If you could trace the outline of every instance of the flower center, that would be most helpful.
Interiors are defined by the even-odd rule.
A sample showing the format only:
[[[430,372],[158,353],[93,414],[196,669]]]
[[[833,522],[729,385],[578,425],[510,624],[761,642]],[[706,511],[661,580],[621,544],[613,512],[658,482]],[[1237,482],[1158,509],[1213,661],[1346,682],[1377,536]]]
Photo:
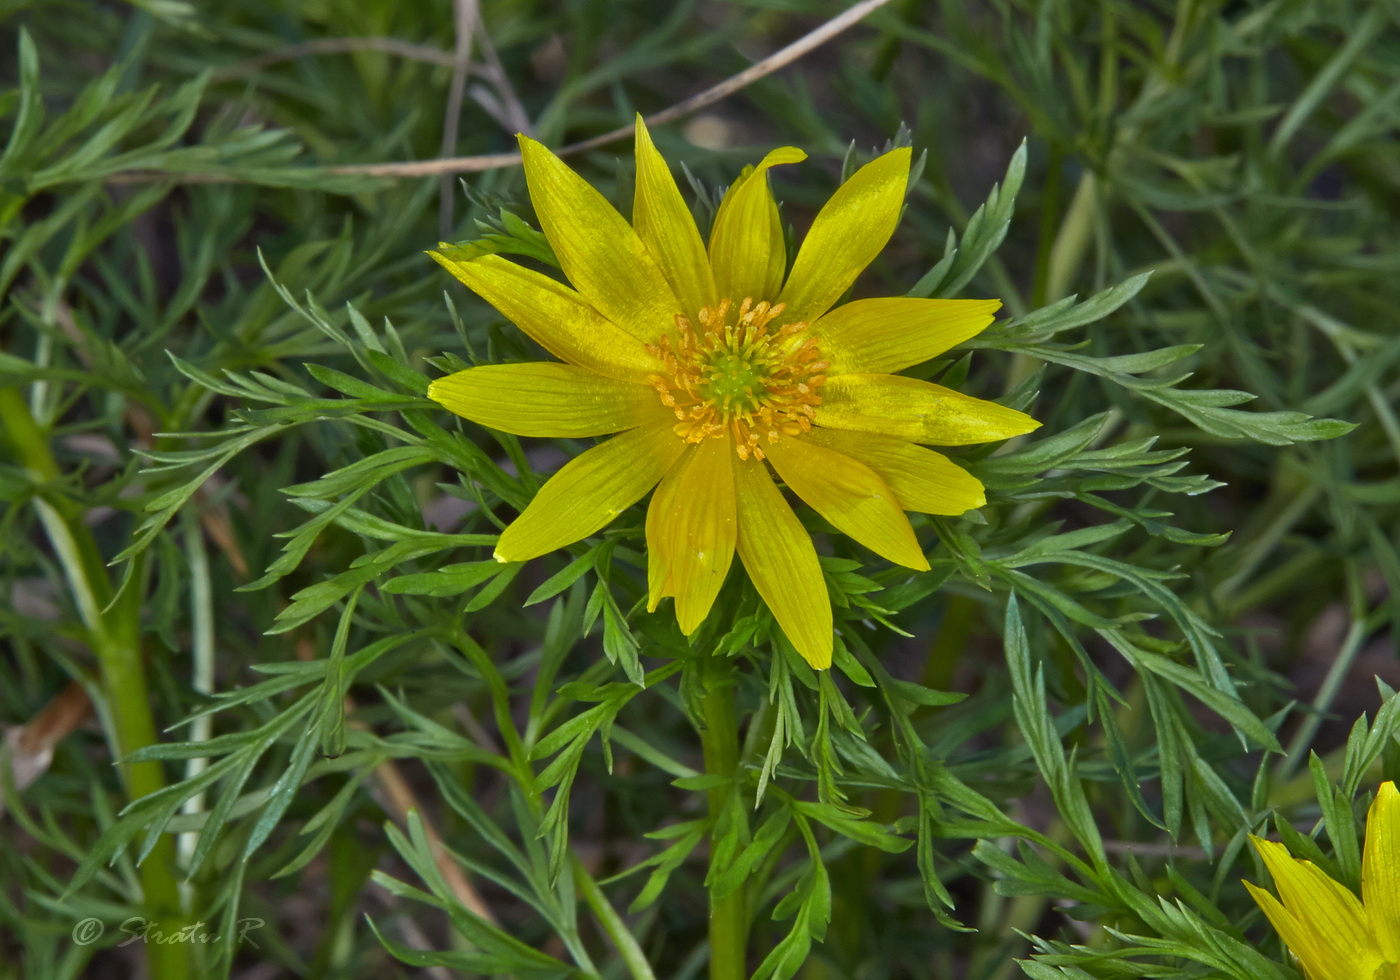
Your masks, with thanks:
[[[662,403],[673,410],[678,420],[673,431],[688,442],[697,443],[706,438],[733,435],[739,458],[766,458],[759,440],[773,443],[783,435],[794,436],[810,430],[829,363],[821,359],[816,339],[803,336],[809,324],[800,320],[770,331],[770,324],[784,311],[784,305],[744,298],[731,322],[732,304],[728,299],[699,311],[699,332],[684,313],[675,316],[675,329],[647,349],[661,360],[667,373],[648,376]]]

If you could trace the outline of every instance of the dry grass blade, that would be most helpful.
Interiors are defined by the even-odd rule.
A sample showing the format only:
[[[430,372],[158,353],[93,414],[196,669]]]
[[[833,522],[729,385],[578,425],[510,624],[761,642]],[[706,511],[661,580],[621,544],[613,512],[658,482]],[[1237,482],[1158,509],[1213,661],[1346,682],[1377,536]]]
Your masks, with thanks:
[[[442,156],[447,157],[456,148],[467,79],[469,73],[474,36],[480,24],[478,0],[454,0],[454,14],[456,41],[453,70],[443,127]],[[448,175],[440,178],[439,236],[446,239],[451,226],[452,204],[452,184]]]
[[[49,768],[55,746],[91,714],[92,704],[88,694],[78,682],[74,681],[51,700],[25,725],[14,727],[6,732],[0,764],[9,764],[15,788],[21,793]],[[0,787],[0,815],[5,812],[4,790]]]

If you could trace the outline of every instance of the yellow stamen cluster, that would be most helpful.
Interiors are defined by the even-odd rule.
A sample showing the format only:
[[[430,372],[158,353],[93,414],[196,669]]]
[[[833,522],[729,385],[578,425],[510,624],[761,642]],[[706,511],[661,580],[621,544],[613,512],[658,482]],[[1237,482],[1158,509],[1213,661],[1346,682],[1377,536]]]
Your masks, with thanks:
[[[829,362],[822,360],[816,339],[802,336],[809,325],[804,321],[789,323],[770,331],[770,324],[781,315],[786,306],[744,298],[733,323],[729,323],[732,305],[728,299],[699,311],[700,331],[684,313],[675,316],[675,331],[647,349],[664,363],[666,374],[648,377],[663,403],[677,416],[676,435],[691,443],[732,434],[740,459],[766,458],[759,439],[774,443],[781,435],[795,436],[810,430]]]

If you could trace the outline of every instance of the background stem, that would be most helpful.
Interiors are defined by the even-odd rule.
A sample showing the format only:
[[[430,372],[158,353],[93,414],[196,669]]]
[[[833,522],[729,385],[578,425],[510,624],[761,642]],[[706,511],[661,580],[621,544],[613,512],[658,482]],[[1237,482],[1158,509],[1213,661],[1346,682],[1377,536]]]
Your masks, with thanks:
[[[734,668],[727,659],[716,655],[706,655],[701,662],[705,689],[702,705],[702,743],[706,773],[726,776],[728,783],[708,789],[709,814],[713,823],[711,833],[712,851],[729,819],[744,819],[742,810],[733,806],[738,758],[737,720],[734,702]],[[746,954],[748,927],[746,888],[740,888],[711,903],[709,926],[711,980],[743,980],[747,977]]]
[[[140,625],[141,570],[139,557],[124,590],[117,596],[91,532],[63,497],[37,495],[33,501],[50,543],[63,568],[99,664],[101,695],[112,754],[120,761],[134,751],[157,741],[142,653]],[[44,434],[18,390],[0,387],[0,425],[18,460],[40,487],[56,483],[62,475]],[[186,924],[179,896],[174,845],[171,837],[163,836],[138,868],[147,919],[164,933],[173,933]],[[186,945],[147,943],[148,966],[153,980],[179,980],[190,975]],[[159,762],[118,763],[129,801],[134,801],[164,788],[164,777]]]

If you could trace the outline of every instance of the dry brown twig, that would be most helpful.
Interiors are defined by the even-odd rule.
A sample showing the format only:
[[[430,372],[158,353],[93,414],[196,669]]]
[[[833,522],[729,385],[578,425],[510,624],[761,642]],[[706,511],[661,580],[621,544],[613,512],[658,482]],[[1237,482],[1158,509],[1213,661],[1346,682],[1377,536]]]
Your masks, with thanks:
[[[478,33],[477,41],[484,63],[477,67],[477,73],[491,82],[500,101],[498,120],[512,133],[522,133],[533,136],[534,128],[517,93],[511,83],[488,31],[483,28]],[[484,109],[497,116],[477,91],[480,86],[471,86],[468,91]]]
[[[792,43],[722,82],[644,119],[648,126],[660,125],[685,116],[717,102],[785,67],[854,25],[891,0],[863,0]],[[520,164],[521,158],[517,152],[419,161],[345,165],[322,168],[308,168],[308,172],[319,172],[341,176],[364,176],[398,178],[437,177],[453,174],[477,173]],[[599,136],[563,147],[556,152],[562,156],[582,153],[631,136],[634,126],[626,125]],[[110,177],[110,183],[141,183],[172,179],[173,175],[166,173],[131,172]],[[219,175],[191,175],[178,177],[182,182],[195,183],[241,182],[236,178]],[[455,64],[455,57],[448,55],[447,64]],[[388,40],[363,38],[346,40]],[[443,56],[447,53],[428,48]]]
[[[499,924],[495,914],[466,876],[442,839],[433,822],[421,805],[397,765],[391,760],[384,760],[374,769],[374,775],[384,796],[387,807],[397,818],[400,823],[406,823],[410,813],[416,813],[420,820],[435,863],[445,882],[462,905],[488,923]]]
[[[456,149],[461,117],[461,111],[471,59],[473,39],[480,21],[478,0],[454,0],[454,15],[456,39],[453,70],[444,120],[441,156],[447,159]],[[451,225],[452,199],[452,182],[448,175],[440,177],[440,237],[446,238]]]

